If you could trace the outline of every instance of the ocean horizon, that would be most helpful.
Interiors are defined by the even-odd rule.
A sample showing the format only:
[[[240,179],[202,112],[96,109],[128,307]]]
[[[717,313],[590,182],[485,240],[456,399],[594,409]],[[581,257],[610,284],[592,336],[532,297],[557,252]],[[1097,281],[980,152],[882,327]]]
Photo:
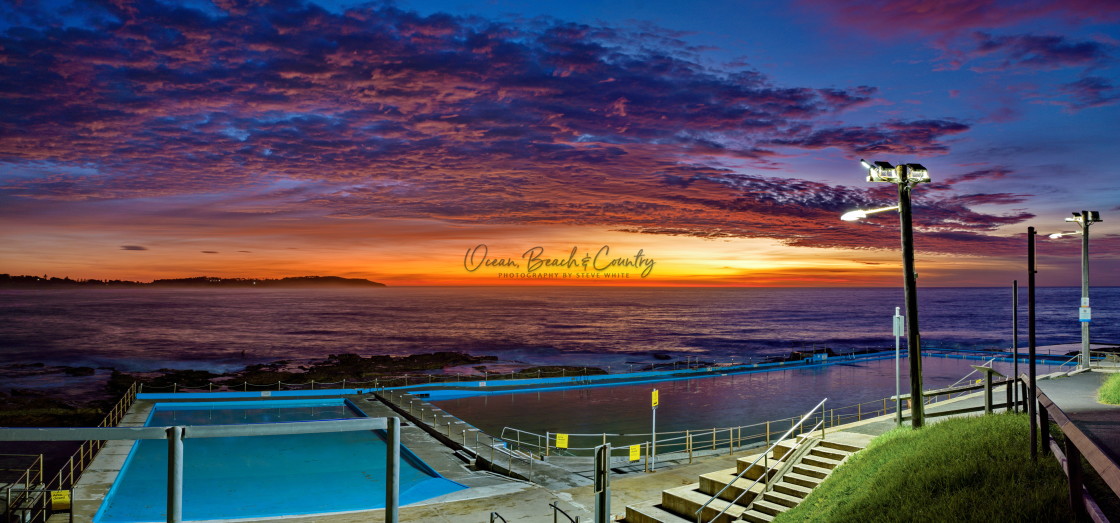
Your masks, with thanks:
[[[341,353],[402,355],[448,351],[499,357],[500,363],[535,365],[583,365],[615,368],[673,360],[739,361],[785,355],[792,351],[828,348],[840,352],[895,347],[890,324],[896,307],[904,308],[902,288],[850,288],[580,287],[393,287],[370,289],[91,289],[38,291],[0,290],[0,351],[6,363],[84,366],[140,372],[162,369],[198,369],[226,372],[257,363],[310,361]],[[923,349],[1009,349],[1012,338],[1011,286],[1003,287],[919,288],[918,297]],[[1039,346],[1080,342],[1079,287],[1037,288],[1037,337]],[[1120,287],[1093,287],[1093,341],[1120,342]],[[1025,348],[1027,336],[1026,288],[1019,288],[1019,341]]]

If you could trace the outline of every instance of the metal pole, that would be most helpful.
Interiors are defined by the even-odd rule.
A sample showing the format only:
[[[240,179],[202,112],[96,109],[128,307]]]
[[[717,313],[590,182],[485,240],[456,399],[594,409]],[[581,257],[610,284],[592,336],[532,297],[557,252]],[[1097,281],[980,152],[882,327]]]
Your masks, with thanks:
[[[913,428],[921,428],[924,420],[924,410],[922,390],[922,363],[920,347],[920,335],[918,317],[918,306],[916,290],[916,276],[914,259],[912,215],[909,176],[909,166],[901,166],[899,169],[902,180],[898,185],[904,279],[909,367],[911,387],[911,424]]]
[[[900,313],[900,308],[896,307],[895,314],[893,318],[893,328],[896,344],[895,350],[896,356],[895,360],[896,380],[896,422],[898,426],[902,426],[902,408],[900,382],[900,338],[903,332],[903,318]]]
[[[1082,238],[1081,261],[1081,307],[1089,307],[1089,261],[1088,257],[1089,243],[1089,229],[1091,222],[1089,211],[1081,210],[1081,217]],[[1081,357],[1081,368],[1086,369],[1090,368],[1090,342],[1089,321],[1080,321],[1081,327],[1082,344]]]
[[[1035,301],[1035,238],[1036,232],[1034,227],[1028,227],[1028,354],[1029,390],[1027,399],[1030,422],[1030,450],[1032,461],[1037,462],[1037,411],[1036,378],[1036,366],[1035,362],[1036,350]]]
[[[595,523],[608,523],[611,521],[610,512],[610,469],[609,465],[610,455],[610,444],[605,444],[595,448],[595,512],[594,519]]]
[[[656,406],[652,408],[651,445],[650,471],[654,471],[656,466]]]
[[[1012,307],[1013,325],[1013,379],[1019,379],[1018,360],[1018,349],[1019,345],[1018,338],[1018,289],[1017,280],[1013,280],[1013,303]],[[1014,386],[1013,395],[1013,400],[1015,413],[1019,411],[1019,403],[1018,388]]]
[[[183,426],[167,427],[168,449],[168,480],[167,503],[167,513],[166,522],[171,523],[182,523],[183,464]]]
[[[398,523],[399,501],[400,461],[400,420],[396,417],[388,417],[387,435],[386,468],[385,523]]]

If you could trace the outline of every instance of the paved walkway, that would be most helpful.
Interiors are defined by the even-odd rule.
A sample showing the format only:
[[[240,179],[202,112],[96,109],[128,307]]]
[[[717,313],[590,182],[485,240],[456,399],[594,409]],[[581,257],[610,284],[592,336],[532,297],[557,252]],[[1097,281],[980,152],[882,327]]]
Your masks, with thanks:
[[[1103,372],[1085,372],[1071,376],[1039,381],[1039,389],[1055,403],[1080,430],[1096,443],[1114,463],[1120,463],[1120,406],[1099,403],[1096,398],[1097,390],[1112,373]]]

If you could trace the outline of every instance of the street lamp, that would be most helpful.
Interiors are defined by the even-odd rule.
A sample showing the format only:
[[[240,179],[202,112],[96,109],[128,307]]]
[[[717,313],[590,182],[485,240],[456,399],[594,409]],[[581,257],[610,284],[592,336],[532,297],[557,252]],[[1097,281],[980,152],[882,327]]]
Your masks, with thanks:
[[[900,206],[891,206],[882,208],[866,210],[855,210],[847,212],[841,216],[841,220],[846,221],[856,221],[863,219],[872,214],[888,211],[898,210]]]
[[[1081,324],[1082,346],[1080,361],[1080,367],[1087,370],[1090,365],[1090,341],[1089,326],[1091,318],[1091,312],[1089,296],[1089,262],[1088,258],[1089,230],[1090,225],[1102,221],[1099,212],[1082,210],[1081,212],[1073,212],[1071,217],[1064,218],[1066,222],[1078,223],[1080,231],[1058,233],[1050,235],[1051,239],[1069,235],[1081,234],[1081,302],[1079,310],[1079,319]]]
[[[911,424],[913,428],[920,428],[924,420],[924,414],[920,343],[916,288],[916,275],[914,263],[912,214],[911,205],[911,190],[916,184],[930,182],[928,170],[920,164],[906,164],[894,166],[887,162],[877,161],[873,164],[861,159],[861,163],[868,171],[867,181],[893,183],[897,185],[899,201],[898,206],[873,210],[877,212],[898,209],[900,217],[901,241],[903,259],[904,287],[906,311],[905,320],[906,324],[911,390]],[[861,211],[844,215],[854,219],[870,214],[871,211]]]

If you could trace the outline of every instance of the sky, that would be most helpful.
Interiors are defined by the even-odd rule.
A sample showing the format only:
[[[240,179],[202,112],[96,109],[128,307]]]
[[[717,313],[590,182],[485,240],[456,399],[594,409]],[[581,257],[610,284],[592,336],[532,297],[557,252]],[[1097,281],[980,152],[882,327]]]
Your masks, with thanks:
[[[1079,285],[1081,243],[1077,237],[1050,239],[1046,234],[1079,229],[1063,220],[1077,210],[1099,210],[1103,221],[1090,227],[1092,285],[1120,285],[1120,67],[1120,4],[1114,0],[1049,0],[535,1],[263,2],[232,0],[175,2],[118,0],[101,2],[21,1],[0,3],[0,273],[139,280],[200,276],[268,278],[319,275],[365,278],[393,285],[613,285],[894,286],[902,283],[898,213],[884,211],[857,223],[838,220],[845,211],[898,205],[896,185],[869,182],[859,160],[922,164],[932,179],[912,189],[918,283],[925,286],[1002,286],[1026,279],[1027,227],[1038,229],[1039,285]]]

